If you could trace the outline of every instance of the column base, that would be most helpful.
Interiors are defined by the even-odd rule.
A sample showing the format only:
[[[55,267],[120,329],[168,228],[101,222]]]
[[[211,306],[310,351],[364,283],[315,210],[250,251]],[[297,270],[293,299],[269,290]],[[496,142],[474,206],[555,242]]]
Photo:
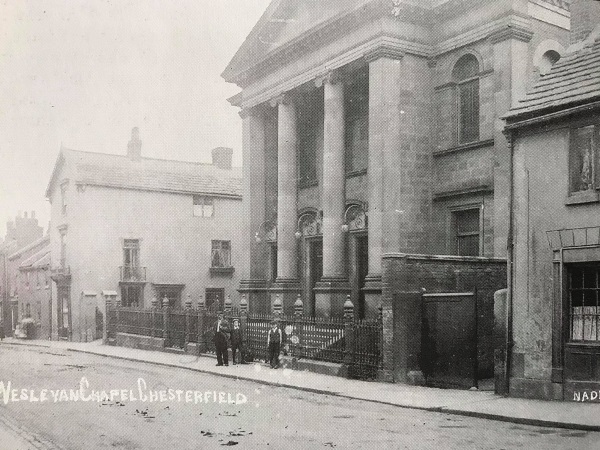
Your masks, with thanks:
[[[351,291],[351,288],[347,280],[343,278],[323,278],[316,284],[314,289],[315,295],[315,317],[343,317],[344,313],[344,304]]]
[[[263,279],[253,279],[249,280],[240,280],[240,284],[237,291],[246,296],[248,303],[248,311],[252,313],[267,314],[271,313],[270,306],[270,300],[267,285],[267,281]]]
[[[294,315],[294,304],[298,296],[301,292],[301,287],[298,279],[277,278],[269,290],[270,296],[270,308],[269,313],[273,311],[273,304],[278,295],[281,300],[283,313],[285,315]]]
[[[365,318],[368,319],[376,319],[379,315],[379,307],[382,303],[382,279],[381,275],[373,275],[369,274],[365,279],[365,284],[362,290],[364,294],[365,304],[364,308]]]

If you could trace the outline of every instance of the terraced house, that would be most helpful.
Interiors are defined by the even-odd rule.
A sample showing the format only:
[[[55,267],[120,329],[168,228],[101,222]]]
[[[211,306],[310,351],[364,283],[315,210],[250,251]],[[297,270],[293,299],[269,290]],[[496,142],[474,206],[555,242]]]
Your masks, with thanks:
[[[242,89],[230,102],[240,107],[243,125],[245,240],[251,248],[239,288],[248,295],[251,311],[268,311],[275,298],[282,298],[284,312],[290,314],[298,295],[302,296],[305,315],[341,316],[348,294],[358,317],[375,317],[382,304],[384,325],[384,378],[420,382],[424,370],[430,382],[437,378],[441,384],[462,384],[461,379],[492,376],[493,291],[506,285],[505,264],[508,224],[509,154],[501,117],[560,56],[569,41],[569,1],[517,0],[364,0],[306,1],[273,0],[222,75]],[[452,374],[448,368],[461,366],[461,374]]]
[[[213,164],[165,160],[142,157],[139,131],[134,127],[126,155],[94,153],[61,148],[46,194],[51,204],[51,221],[50,236],[53,289],[52,322],[53,338],[88,341],[102,337],[102,326],[106,300],[120,301],[123,306],[150,308],[153,297],[162,303],[166,297],[172,307],[183,307],[189,295],[194,305],[202,295],[207,305],[222,303],[226,296],[234,294],[239,282],[238,270],[245,246],[238,223],[241,219],[241,170],[231,166],[232,148],[217,148],[212,150]],[[237,295],[231,299],[237,303]]]
[[[510,203],[512,223],[508,302],[510,322],[508,341],[515,342],[507,362],[506,375],[510,394],[515,396],[572,401],[599,401],[600,377],[600,142],[600,3],[592,0],[579,0],[572,5],[572,46],[549,71],[507,115],[507,132],[511,139],[513,192]]]

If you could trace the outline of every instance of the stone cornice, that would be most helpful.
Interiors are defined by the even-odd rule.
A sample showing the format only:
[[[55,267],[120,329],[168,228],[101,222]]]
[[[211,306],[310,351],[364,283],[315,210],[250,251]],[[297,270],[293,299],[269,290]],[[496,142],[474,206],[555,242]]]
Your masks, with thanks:
[[[525,42],[529,42],[533,36],[533,31],[529,29],[524,27],[518,26],[507,25],[507,27],[496,31],[490,35],[490,42],[494,44],[510,39],[514,39]]]
[[[260,77],[260,73],[272,66],[292,61],[300,55],[312,51],[325,42],[330,42],[345,35],[348,29],[353,29],[366,23],[382,15],[383,11],[380,7],[379,2],[368,2],[361,8],[357,10],[345,11],[341,14],[316,26],[312,29],[270,52],[253,67],[226,78],[226,81],[233,82],[241,86],[245,85],[248,79]]]
[[[409,54],[433,60],[446,53],[482,40],[489,38],[492,43],[512,38],[524,41],[531,39],[532,34],[529,18],[516,15],[509,15],[485,24],[433,45],[410,41],[399,35],[392,35],[388,32],[382,31],[377,35],[368,38],[342,50],[337,55],[328,55],[328,59],[322,61],[312,67],[306,67],[299,73],[286,79],[279,79],[276,84],[266,87],[258,92],[252,92],[245,88],[243,99],[236,106],[245,108],[269,101],[283,92],[288,92],[303,84],[311,82],[333,70],[338,69],[358,60],[366,62],[382,57],[391,57],[397,59]],[[257,66],[251,77],[259,79],[278,66],[285,65],[285,59],[279,60],[277,54],[272,54],[271,66]],[[299,55],[295,54],[294,46],[290,44],[287,48],[286,58]],[[320,42],[314,48],[322,46],[324,42]],[[300,51],[307,51],[305,47]],[[328,36],[328,41],[333,40]]]
[[[379,35],[359,44],[348,50],[346,50],[315,67],[304,70],[303,72],[286,80],[281,80],[278,84],[268,88],[254,95],[244,98],[241,105],[244,109],[265,102],[269,102],[274,98],[299,86],[317,79],[330,71],[340,68],[350,63],[360,59],[364,60],[365,56],[376,52],[379,47],[385,47],[388,54],[410,53],[425,57],[432,53],[433,47],[392,37]]]
[[[406,52],[402,49],[395,45],[391,45],[388,43],[383,43],[383,44],[370,50],[363,56],[367,63],[374,61],[381,58],[396,59],[396,60],[400,59],[404,57]]]
[[[455,263],[473,263],[496,264],[506,264],[506,259],[497,257],[469,256],[445,255],[412,254],[402,253],[393,253],[391,252],[382,254],[382,258],[387,259],[398,259],[422,261],[435,261]]]

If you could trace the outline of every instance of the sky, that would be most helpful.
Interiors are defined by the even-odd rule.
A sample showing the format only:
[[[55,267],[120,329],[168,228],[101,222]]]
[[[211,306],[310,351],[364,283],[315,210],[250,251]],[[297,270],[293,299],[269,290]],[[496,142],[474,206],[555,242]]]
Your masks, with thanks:
[[[234,148],[233,165],[241,166],[241,120],[236,109],[226,101],[241,89],[226,82],[219,76],[269,4],[267,0],[0,0],[0,237],[4,238],[7,220],[12,220],[20,212],[35,210],[40,223],[46,230],[50,218],[45,193],[61,144],[72,149],[108,153],[125,154],[133,126],[139,126],[143,156],[204,162],[211,162],[211,148],[225,146]]]

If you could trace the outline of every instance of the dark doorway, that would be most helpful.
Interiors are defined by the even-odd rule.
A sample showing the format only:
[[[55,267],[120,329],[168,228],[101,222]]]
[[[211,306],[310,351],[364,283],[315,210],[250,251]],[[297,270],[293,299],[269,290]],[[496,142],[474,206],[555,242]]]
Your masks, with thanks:
[[[224,305],[224,292],[225,292],[223,288],[207,288],[205,292],[206,308],[214,312],[223,311]]]
[[[310,302],[309,306],[311,315],[314,316],[315,312],[315,305],[316,301],[314,289],[317,282],[321,280],[323,273],[323,246],[322,239],[318,238],[319,239],[313,239],[309,241],[310,263],[309,273],[310,277],[309,284],[309,298]]]
[[[58,335],[59,339],[69,339],[70,335],[71,325],[70,300],[70,286],[59,286],[57,288],[57,315]]]
[[[277,275],[277,245],[272,243],[269,247],[270,255],[270,280],[272,283],[276,281]]]
[[[356,274],[358,283],[358,301],[357,310],[358,318],[363,319],[365,318],[365,295],[363,290],[368,272],[368,236],[366,235],[356,236],[356,268],[357,266]]]
[[[475,293],[432,293],[423,295],[422,340],[421,368],[425,377],[428,386],[452,388],[466,388],[477,387],[477,309]]]

